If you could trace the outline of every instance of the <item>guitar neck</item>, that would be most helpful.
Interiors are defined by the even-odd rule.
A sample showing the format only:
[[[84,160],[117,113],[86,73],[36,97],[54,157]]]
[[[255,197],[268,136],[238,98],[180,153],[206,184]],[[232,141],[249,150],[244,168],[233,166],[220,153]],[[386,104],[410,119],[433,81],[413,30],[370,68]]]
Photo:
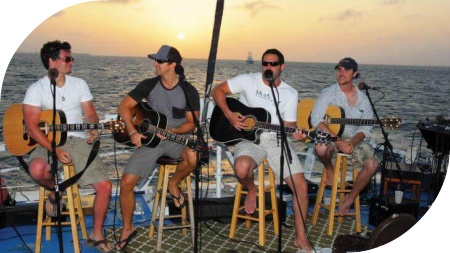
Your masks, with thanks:
[[[258,121],[256,123],[256,127],[260,129],[268,130],[272,132],[280,132],[282,126],[269,123]],[[288,127],[284,127],[286,132],[289,133],[293,133],[297,131],[297,130],[301,131],[305,134],[309,136],[310,136],[310,131],[302,130],[295,128]]]
[[[83,131],[97,129],[104,129],[104,124],[102,123],[93,123],[91,124],[56,124],[55,126],[55,130],[58,132],[79,131]],[[52,132],[53,130],[53,125],[46,125],[43,130],[47,130],[48,132]]]
[[[330,124],[335,124],[354,125],[362,125],[367,126],[380,124],[378,120],[370,119],[362,119],[344,118],[331,118],[330,120]]]
[[[196,146],[196,143],[192,140],[183,136],[173,133],[167,131],[161,128],[151,125],[150,124],[148,130],[153,134],[159,134],[163,136],[168,140],[182,144],[186,146],[192,147],[192,145]]]

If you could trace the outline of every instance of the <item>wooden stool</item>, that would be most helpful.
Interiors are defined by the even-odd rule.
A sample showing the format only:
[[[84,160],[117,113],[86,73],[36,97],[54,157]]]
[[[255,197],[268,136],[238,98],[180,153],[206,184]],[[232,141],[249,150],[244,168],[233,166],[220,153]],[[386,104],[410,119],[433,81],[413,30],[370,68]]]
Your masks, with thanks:
[[[407,179],[402,181],[404,182],[402,183],[412,185],[412,192],[411,199],[417,202],[421,201],[420,200],[421,190],[421,183],[423,183],[419,180]],[[386,195],[388,190],[389,183],[399,183],[401,182],[399,178],[386,178],[385,176],[384,180],[383,191],[383,195]]]
[[[251,225],[251,221],[259,222],[259,244],[263,246],[265,245],[265,216],[272,214],[273,221],[274,225],[274,231],[275,235],[279,235],[279,226],[278,213],[275,184],[275,178],[272,170],[268,164],[268,161],[265,159],[261,164],[258,169],[258,186],[257,184],[258,191],[257,195],[258,199],[258,204],[256,210],[258,214],[257,218],[251,215],[247,214],[240,214],[238,213],[246,207],[240,205],[242,195],[248,194],[248,191],[241,190],[243,187],[241,183],[238,182],[236,186],[235,197],[232,216],[229,238],[234,238],[236,233],[238,218],[246,220],[245,227],[250,229]],[[270,191],[271,199],[271,209],[266,211],[265,206],[265,193]],[[266,163],[268,169],[269,179],[269,183],[268,187],[265,187],[264,173]]]
[[[177,165],[181,160],[167,157],[161,157],[156,161],[159,165],[159,171],[157,187],[154,200],[152,212],[152,217],[149,232],[149,238],[153,238],[154,232],[156,226],[158,231],[157,236],[157,251],[161,251],[162,237],[164,229],[177,229],[182,228],[182,235],[186,237],[186,228],[191,228],[192,244],[194,244],[195,229],[194,218],[193,200],[191,188],[191,180],[189,175],[181,181],[181,189],[187,196],[187,205],[181,209],[181,214],[175,215],[165,215],[166,205],[166,200],[168,189],[169,175],[175,173]],[[164,226],[164,222],[166,218],[181,218],[181,223],[178,225],[172,225]],[[187,220],[187,208],[189,208],[189,220]],[[159,225],[155,225],[157,219]],[[157,216],[159,211],[159,217]]]
[[[61,215],[70,216],[70,221],[61,222],[62,225],[69,225],[71,226],[74,248],[74,252],[80,252],[79,240],[78,236],[77,225],[79,224],[81,229],[82,235],[84,239],[88,239],[81,202],[81,197],[79,193],[78,185],[76,183],[66,188],[66,193],[60,200],[67,199],[67,211],[61,212]],[[46,229],[46,240],[50,240],[51,236],[51,226],[58,226],[58,221],[51,221],[51,217],[47,216],[44,209],[45,202],[48,198],[49,191],[42,187],[40,187],[39,196],[37,224],[36,243],[35,252],[39,253],[41,249],[42,231],[44,225]],[[67,179],[75,175],[73,164],[63,164],[64,177]]]
[[[352,187],[354,184],[346,183],[347,156],[349,155],[340,153],[337,156],[334,168],[330,203],[326,204],[322,203],[324,192],[326,186],[327,176],[326,171],[324,168],[319,188],[316,201],[312,219],[312,223],[314,226],[317,222],[321,206],[329,211],[328,222],[328,227],[327,234],[332,236],[333,230],[334,219],[336,215],[336,209],[343,204],[344,200],[345,193],[348,193],[352,190],[347,190],[346,187],[348,186]],[[356,226],[356,231],[361,232],[360,200],[358,195],[353,203],[354,207],[354,212],[347,214],[350,216],[355,216]],[[358,174],[357,170],[353,170],[353,183],[355,182]],[[338,219],[339,223],[343,223],[343,217],[339,216]],[[336,202],[337,194],[339,194],[339,202],[337,205]]]

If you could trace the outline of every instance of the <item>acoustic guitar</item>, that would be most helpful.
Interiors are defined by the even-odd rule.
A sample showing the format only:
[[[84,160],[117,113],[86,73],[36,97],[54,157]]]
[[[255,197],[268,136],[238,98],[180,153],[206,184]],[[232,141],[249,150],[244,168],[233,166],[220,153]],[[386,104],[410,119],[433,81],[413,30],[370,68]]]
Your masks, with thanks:
[[[263,131],[276,132],[280,131],[280,125],[271,124],[271,118],[270,113],[263,108],[248,107],[239,101],[228,96],[226,99],[227,104],[231,111],[240,113],[246,117],[243,121],[246,125],[246,128],[239,131],[231,125],[229,121],[221,110],[217,105],[213,110],[210,121],[209,129],[211,137],[216,141],[230,145],[245,140],[251,141],[257,143],[259,142],[259,136]],[[331,137],[331,135],[317,130],[311,131],[307,131],[295,128],[285,127],[285,131],[288,133],[293,133],[298,130],[301,131],[308,136],[308,138],[320,143],[328,143],[332,141],[336,141],[337,137]]]
[[[152,148],[156,147],[160,144],[161,140],[157,135],[158,134],[164,136],[167,140],[182,144],[196,150],[203,149],[202,147],[198,147],[196,140],[190,139],[178,134],[172,133],[165,130],[168,121],[166,116],[151,109],[146,102],[141,102],[131,109],[132,122],[137,131],[147,137],[146,139],[141,139],[142,144]],[[130,146],[135,145],[131,143],[128,131],[127,132],[126,128],[122,131],[114,132],[113,134],[115,141]],[[120,115],[118,115],[118,120],[122,120]]]
[[[324,118],[327,125],[333,133],[340,137],[341,137],[345,129],[345,125],[362,125],[366,126],[371,125],[379,125],[379,121],[375,119],[363,119],[345,118],[345,113],[344,109],[338,106],[332,105],[327,108],[326,114]],[[311,123],[311,114],[314,108],[315,100],[311,99],[305,99],[298,102],[297,113],[297,127],[301,127],[307,129],[314,129]],[[397,117],[381,119],[380,120],[383,126],[393,129],[398,129],[401,124],[401,119]]]
[[[35,140],[30,137],[25,126],[23,117],[22,104],[17,103],[12,105],[5,111],[3,125],[5,146],[14,156],[22,156],[33,150],[38,144]],[[80,124],[66,124],[66,117],[63,111],[57,109],[55,120],[55,141],[57,146],[63,146],[67,139],[67,131],[83,131],[97,129],[103,130],[120,131],[125,127],[120,121],[112,121],[104,123]],[[53,140],[53,127],[52,123],[53,115],[53,110],[45,110],[41,112],[39,127],[45,134],[48,140]]]

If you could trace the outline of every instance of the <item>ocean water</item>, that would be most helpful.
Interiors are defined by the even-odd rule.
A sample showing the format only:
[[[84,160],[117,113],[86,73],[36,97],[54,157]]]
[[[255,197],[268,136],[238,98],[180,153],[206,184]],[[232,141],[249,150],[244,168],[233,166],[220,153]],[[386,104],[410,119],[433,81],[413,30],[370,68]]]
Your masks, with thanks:
[[[381,119],[394,116],[402,119],[403,123],[400,129],[396,130],[386,129],[393,147],[397,149],[404,150],[411,145],[418,146],[420,139],[420,133],[416,127],[417,122],[428,118],[432,120],[438,115],[449,117],[448,113],[450,106],[448,98],[450,94],[450,67],[400,66],[371,65],[361,64],[359,68],[362,77],[356,79],[356,83],[363,82],[384,92],[384,99],[381,92],[370,90],[370,95],[373,101],[377,101],[375,107]],[[73,75],[85,79],[89,85],[95,100],[95,105],[101,119],[108,114],[115,114],[120,100],[143,79],[154,76],[153,62],[145,57],[114,57],[74,54],[75,62],[73,69]],[[16,53],[12,59],[5,74],[1,92],[0,119],[3,123],[3,115],[6,109],[13,103],[21,103],[28,86],[46,74],[38,54]],[[284,80],[299,91],[299,99],[308,98],[316,99],[321,90],[335,82],[334,63],[317,63],[287,62],[283,76]],[[259,60],[252,64],[248,64],[243,61],[217,60],[213,84],[214,86],[231,77],[243,73],[260,71]],[[200,96],[204,99],[207,67],[207,60],[195,59],[185,59],[183,63],[187,79],[199,90]],[[374,127],[372,131],[372,139],[378,143],[384,142],[379,127]],[[110,140],[105,140],[102,145],[104,152],[111,152],[114,148],[114,142]],[[126,162],[119,158],[119,165]]]
[[[450,92],[450,67],[434,67],[367,65],[361,64],[359,68],[362,77],[356,79],[356,83],[364,82],[383,91],[386,97],[375,104],[376,110],[381,118],[394,116],[401,117],[404,123],[399,131],[389,133],[394,146],[407,144],[411,139],[417,122],[428,118],[433,119],[438,115],[449,116],[450,103],[448,99]],[[96,108],[101,117],[107,114],[116,113],[117,107],[123,96],[143,79],[154,76],[153,62],[144,57],[114,57],[83,55],[74,54],[76,59],[73,70],[73,75],[85,79],[89,85],[95,100]],[[47,73],[43,67],[38,54],[16,53],[8,66],[3,83],[1,93],[0,118],[9,105],[22,102],[24,94],[28,86]],[[283,76],[284,80],[299,91],[299,99],[308,98],[317,98],[321,90],[335,82],[334,64],[326,63],[311,63],[287,62]],[[254,64],[246,64],[244,60],[240,61],[217,60],[213,84],[214,86],[233,76],[244,73],[261,71],[257,60]],[[185,59],[183,64],[187,78],[199,90],[200,96],[204,98],[207,66],[207,60]],[[370,94],[373,101],[379,100],[382,94],[371,89]],[[376,137],[379,130],[376,126],[372,134]]]

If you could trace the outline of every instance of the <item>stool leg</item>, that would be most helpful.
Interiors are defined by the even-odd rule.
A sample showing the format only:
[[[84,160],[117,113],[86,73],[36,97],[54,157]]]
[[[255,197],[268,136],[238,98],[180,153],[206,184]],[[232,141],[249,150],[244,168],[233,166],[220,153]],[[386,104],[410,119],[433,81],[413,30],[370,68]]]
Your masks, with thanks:
[[[152,215],[149,232],[149,238],[153,238],[155,227],[155,223],[158,215],[158,211],[161,211],[157,208],[159,207],[159,202],[161,198],[162,185],[164,178],[164,170],[165,166],[161,165],[159,167],[158,180],[157,185],[155,190],[155,194],[153,206],[152,211]]]
[[[339,197],[339,206],[338,204],[339,208],[344,202],[346,191],[347,182],[346,181],[347,161],[347,156],[343,156],[341,157],[340,172],[338,168],[338,172],[336,172],[340,175],[339,192],[340,192]],[[339,223],[343,223],[343,217],[339,215],[338,220]]]
[[[356,231],[360,233],[361,231],[361,220],[360,203],[360,198],[359,194],[358,194],[354,202],[355,215]],[[353,170],[353,185],[355,184],[358,173],[356,170]]]
[[[320,211],[321,204],[323,197],[326,184],[326,177],[327,179],[326,169],[324,169],[322,175],[321,181],[320,181],[318,193],[316,199],[315,205],[311,221],[312,225],[316,225],[318,220],[318,218]]]
[[[328,235],[332,235],[333,229],[336,205],[336,200],[338,184],[339,176],[340,176],[339,169],[341,165],[341,156],[338,155],[336,159],[334,171],[333,176],[332,190],[331,192],[330,207],[328,221],[328,228],[327,233]]]
[[[45,195],[45,189],[42,187],[40,187],[39,194],[38,210],[37,223],[37,229],[36,236],[35,251],[36,253],[40,253],[41,244],[42,240],[42,232],[44,215]]]
[[[258,175],[258,202],[259,208],[258,212],[259,232],[259,241],[260,245],[264,246],[265,244],[265,205],[264,174],[264,164],[266,163],[262,162],[259,168]]]
[[[185,178],[188,200],[189,216],[189,220],[191,232],[192,241],[192,245],[194,245],[195,241],[195,224],[194,211],[193,202],[192,189],[191,180],[190,176],[189,176]]]
[[[181,223],[183,226],[187,224],[187,219],[186,221],[187,213],[187,206],[186,206],[181,209]],[[180,182],[181,184],[181,191],[186,192],[185,188],[186,186],[185,179],[184,179]],[[182,235],[185,236],[186,236],[186,230],[187,230],[184,226],[182,229]],[[188,199],[184,199],[184,201],[188,201]]]
[[[166,201],[168,188],[169,174],[170,174],[167,168],[165,168],[164,175],[164,179],[163,184],[161,201],[159,213],[159,222],[158,226],[157,243],[157,251],[161,251],[162,239],[164,222],[165,220],[165,215]]]
[[[80,252],[79,243],[78,233],[77,230],[76,217],[74,205],[73,194],[72,188],[71,186],[66,189],[66,190],[68,206],[67,207],[69,212],[71,229],[72,231],[72,235],[74,247],[74,252]]]
[[[73,190],[73,193],[75,193],[74,204],[78,218],[77,223],[78,221],[80,225],[80,229],[82,233],[83,239],[88,239],[87,231],[85,222],[84,217],[84,215],[81,202],[81,196],[79,192],[79,189],[78,184],[74,184],[71,186]],[[70,166],[69,169],[70,175],[71,177],[75,175],[76,174],[73,166]]]
[[[234,238],[235,236],[237,226],[238,216],[240,205],[242,193],[242,186],[238,181],[236,185],[236,186],[234,203],[230,229],[229,238]]]
[[[270,186],[271,204],[273,211],[273,217],[274,231],[275,235],[279,235],[279,230],[280,226],[279,221],[279,213],[276,195],[276,188],[275,190],[276,185],[275,181],[275,177],[271,168],[269,166],[269,176]]]

